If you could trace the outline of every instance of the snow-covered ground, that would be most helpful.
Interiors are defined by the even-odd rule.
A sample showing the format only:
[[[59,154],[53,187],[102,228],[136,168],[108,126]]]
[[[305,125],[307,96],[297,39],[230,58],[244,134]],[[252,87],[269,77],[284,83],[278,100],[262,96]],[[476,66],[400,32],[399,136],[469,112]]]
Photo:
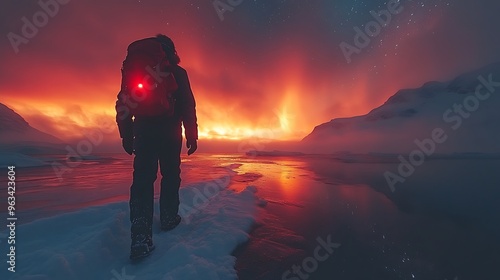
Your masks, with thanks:
[[[133,265],[128,258],[130,239],[130,224],[128,216],[128,202],[121,202],[92,207],[69,213],[48,218],[44,218],[16,227],[17,248],[16,273],[10,273],[3,269],[1,279],[59,279],[63,280],[78,279],[176,279],[236,279],[235,257],[230,255],[237,246],[249,239],[248,233],[254,221],[257,207],[256,188],[250,186],[240,192],[228,190],[229,181],[223,178],[191,185],[181,189],[181,215],[184,219],[177,228],[169,232],[161,232],[159,228],[159,217],[155,214],[154,237],[156,249],[151,256],[139,263]],[[6,232],[2,231],[2,248],[4,248]]]

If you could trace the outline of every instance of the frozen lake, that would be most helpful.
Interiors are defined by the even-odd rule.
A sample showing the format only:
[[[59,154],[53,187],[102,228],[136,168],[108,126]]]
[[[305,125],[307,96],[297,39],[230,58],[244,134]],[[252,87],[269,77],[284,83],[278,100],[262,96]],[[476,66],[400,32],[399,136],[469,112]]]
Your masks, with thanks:
[[[416,172],[392,192],[384,178],[384,172],[397,170],[397,163],[373,163],[348,162],[327,158],[295,157],[254,157],[235,155],[216,155],[201,154],[183,158],[182,171],[182,187],[231,175],[229,189],[239,192],[249,185],[257,187],[257,196],[268,203],[259,208],[249,241],[238,247],[234,253],[239,279],[473,279],[498,279],[498,266],[500,262],[500,205],[500,160],[490,159],[431,160],[417,168]],[[17,169],[17,207],[19,223],[24,224],[40,219],[95,206],[127,201],[131,179],[132,157],[120,155],[103,155],[101,159],[84,161],[64,174],[61,181],[50,167]],[[328,248],[322,245],[329,242],[336,245]],[[6,199],[3,191],[0,199]]]

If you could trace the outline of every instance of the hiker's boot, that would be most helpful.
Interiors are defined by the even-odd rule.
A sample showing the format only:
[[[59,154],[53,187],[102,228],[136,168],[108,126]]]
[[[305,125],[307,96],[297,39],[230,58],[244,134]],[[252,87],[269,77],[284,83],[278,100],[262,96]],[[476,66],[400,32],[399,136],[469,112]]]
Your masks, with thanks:
[[[161,217],[161,230],[164,231],[168,231],[173,229],[178,225],[180,224],[181,220],[181,219],[180,215],[177,214],[173,216],[165,216]]]
[[[151,253],[155,248],[151,237],[146,235],[140,234],[136,236],[135,235],[132,239],[130,258],[132,260],[136,260],[141,259],[151,254]]]

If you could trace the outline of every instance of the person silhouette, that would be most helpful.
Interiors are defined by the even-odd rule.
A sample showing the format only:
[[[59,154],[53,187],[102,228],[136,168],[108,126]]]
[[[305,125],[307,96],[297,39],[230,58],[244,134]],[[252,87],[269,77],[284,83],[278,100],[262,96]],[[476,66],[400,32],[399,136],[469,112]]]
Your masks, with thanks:
[[[126,110],[128,93],[122,82],[122,87],[116,101],[117,123],[124,150],[130,155],[135,154],[133,165],[133,180],[130,190],[131,249],[130,258],[134,260],[149,255],[154,248],[152,234],[154,195],[154,182],[156,181],[159,162],[161,177],[160,199],[159,197],[161,230],[165,231],[172,230],[182,221],[178,213],[179,207],[179,190],[181,181],[180,172],[182,140],[182,126],[184,126],[188,155],[192,154],[197,150],[198,130],[195,99],[190,84],[186,70],[179,66],[180,60],[175,48],[174,42],[166,35],[158,34],[154,39],[159,42],[166,56],[166,60],[178,86],[172,95],[175,101],[172,115],[144,116],[134,114]]]

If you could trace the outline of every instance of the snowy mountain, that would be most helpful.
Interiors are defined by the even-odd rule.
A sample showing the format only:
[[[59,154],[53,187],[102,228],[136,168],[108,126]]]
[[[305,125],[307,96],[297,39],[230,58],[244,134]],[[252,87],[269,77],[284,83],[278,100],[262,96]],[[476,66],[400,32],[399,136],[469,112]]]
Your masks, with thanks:
[[[53,136],[38,130],[30,126],[29,123],[24,120],[24,118],[8,107],[0,103],[0,151],[16,152],[25,154],[55,153],[64,151],[64,148],[62,147],[63,141]]]
[[[365,115],[348,118],[334,119],[326,123],[316,126],[312,132],[301,141],[302,149],[309,152],[326,153],[345,151],[357,153],[407,153],[418,148],[419,143],[428,143],[432,140],[436,148],[436,153],[500,153],[500,126],[498,122],[500,118],[500,98],[498,94],[500,90],[500,63],[496,63],[472,72],[464,74],[448,82],[429,82],[416,89],[402,89],[388,99],[384,104]]]

